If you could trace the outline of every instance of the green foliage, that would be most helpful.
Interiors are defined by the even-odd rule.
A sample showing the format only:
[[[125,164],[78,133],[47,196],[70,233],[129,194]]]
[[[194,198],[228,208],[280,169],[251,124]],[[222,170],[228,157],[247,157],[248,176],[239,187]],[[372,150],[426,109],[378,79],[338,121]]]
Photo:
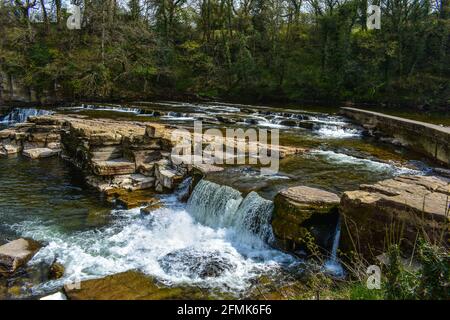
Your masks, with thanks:
[[[441,299],[446,300],[450,299],[450,253],[444,248],[435,246],[425,242],[420,242],[419,247],[418,263],[421,267],[417,270],[411,270],[411,268],[406,268],[404,263],[401,258],[399,247],[395,245],[390,247],[388,254],[389,260],[387,271],[385,284],[386,290],[386,298],[391,299]]]
[[[384,290],[381,289],[377,290],[379,289],[372,290],[368,289],[365,283],[355,283],[350,286],[349,293],[349,299],[354,300],[380,300],[384,299]]]
[[[64,26],[67,15],[64,10],[48,12],[56,8],[48,1],[36,2],[33,9],[39,19],[30,19],[26,10],[9,1],[0,1],[0,26],[2,30],[0,41],[0,69],[42,94],[56,90],[59,95],[69,98],[145,98],[155,94],[184,93],[254,100],[271,99],[384,102],[415,105],[447,105],[450,101],[450,20],[447,7],[433,8],[429,0],[392,2],[389,6],[382,1],[382,30],[367,30],[365,13],[367,2],[363,0],[327,1],[313,1],[309,4],[298,0],[252,1],[238,7],[233,1],[203,0],[195,6],[184,0],[126,1],[126,7],[115,1],[89,1],[84,8],[82,30],[69,30]],[[41,2],[46,4],[48,20],[43,20]]]

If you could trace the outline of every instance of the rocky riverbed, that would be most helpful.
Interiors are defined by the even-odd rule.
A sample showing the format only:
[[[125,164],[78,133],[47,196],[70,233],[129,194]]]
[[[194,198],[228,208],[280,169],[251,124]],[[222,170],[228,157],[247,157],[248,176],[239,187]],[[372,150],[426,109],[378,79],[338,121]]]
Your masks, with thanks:
[[[445,169],[415,153],[366,136],[362,128],[337,115],[320,112],[222,104],[194,104],[167,102],[129,106],[84,104],[77,107],[42,111],[9,110],[1,119],[5,129],[0,132],[0,179],[0,245],[0,265],[3,269],[0,298],[35,298],[58,292],[54,298],[89,299],[110,299],[257,298],[262,291],[269,295],[293,286],[292,277],[311,267],[304,263],[317,252],[324,260],[323,269],[336,277],[346,277],[338,258],[350,252],[357,252],[369,259],[384,252],[387,244],[384,235],[388,232],[399,234],[406,251],[411,250],[419,234],[448,244],[448,214],[449,180],[445,176]],[[174,159],[172,133],[179,128],[192,132],[193,120],[202,120],[207,128],[281,128],[280,145],[264,144],[255,146],[281,155],[279,172],[262,176],[258,165],[181,164]],[[211,142],[215,137],[205,134],[203,144]],[[253,151],[246,146],[241,152],[249,157]],[[235,138],[222,141],[223,145],[236,144]],[[104,288],[114,292],[107,297],[102,294]],[[301,286],[290,297],[301,296]],[[125,283],[136,283],[132,291]]]

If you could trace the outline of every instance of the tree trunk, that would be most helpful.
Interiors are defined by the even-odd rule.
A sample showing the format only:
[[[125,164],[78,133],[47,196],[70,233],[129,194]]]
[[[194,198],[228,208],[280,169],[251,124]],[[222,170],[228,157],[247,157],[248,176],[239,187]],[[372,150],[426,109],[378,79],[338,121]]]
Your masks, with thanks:
[[[43,19],[46,31],[48,31],[49,26],[49,22],[47,10],[45,6],[45,0],[40,0],[41,7],[42,9]]]

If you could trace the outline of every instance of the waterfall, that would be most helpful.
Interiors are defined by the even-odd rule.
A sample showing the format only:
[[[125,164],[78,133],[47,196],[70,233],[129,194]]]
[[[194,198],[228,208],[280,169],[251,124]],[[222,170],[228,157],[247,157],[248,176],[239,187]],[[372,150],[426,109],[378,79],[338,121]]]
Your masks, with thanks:
[[[223,186],[204,180],[203,180],[198,183],[191,196],[188,202],[188,210],[198,222],[211,227],[229,227],[232,223],[233,217],[243,199],[240,192],[228,186]]]
[[[259,196],[256,192],[252,192],[243,199],[240,192],[228,186],[222,186],[206,180],[201,180],[194,190],[188,202],[188,210],[199,223],[215,228],[230,228],[234,229],[242,240],[249,235],[255,236],[266,242],[270,242],[274,239],[270,222],[273,209],[273,205],[272,201],[266,200]]]
[[[274,237],[271,225],[271,220],[273,209],[273,202],[262,198],[255,192],[250,192],[242,202],[235,215],[234,226],[235,227],[243,232],[249,232],[257,236],[265,242],[269,242],[270,243],[274,241]]]
[[[3,117],[0,117],[0,123],[10,124],[26,122],[29,117],[33,116],[48,115],[53,113],[53,112],[46,110],[37,109],[31,108],[15,108],[7,115]]]
[[[325,271],[330,273],[338,277],[342,277],[344,275],[344,271],[342,265],[341,265],[337,256],[337,250],[338,252],[341,230],[341,223],[340,219],[339,219],[337,224],[335,233],[330,257],[325,263],[324,267]]]

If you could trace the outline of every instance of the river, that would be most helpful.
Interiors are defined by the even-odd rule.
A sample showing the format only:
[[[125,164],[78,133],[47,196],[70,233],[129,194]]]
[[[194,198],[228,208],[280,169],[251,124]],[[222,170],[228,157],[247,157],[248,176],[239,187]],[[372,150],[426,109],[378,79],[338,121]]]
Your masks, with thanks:
[[[362,129],[332,112],[293,109],[272,109],[263,107],[223,104],[196,104],[172,102],[139,103],[132,106],[83,104],[77,107],[54,110],[50,112],[75,113],[88,116],[140,121],[154,121],[191,127],[193,120],[202,119],[208,128],[242,127],[277,128],[281,133],[280,138],[281,144],[304,148],[309,151],[281,160],[279,173],[261,177],[258,168],[250,166],[228,166],[225,171],[213,175],[196,189],[187,204],[178,201],[177,194],[160,196],[164,206],[148,215],[142,215],[139,209],[125,210],[113,208],[96,193],[85,185],[78,170],[62,160],[55,158],[32,161],[20,156],[0,158],[0,244],[19,237],[29,237],[46,244],[31,261],[26,276],[22,275],[15,280],[21,288],[20,297],[34,297],[57,291],[65,282],[96,278],[128,270],[137,270],[155,277],[167,285],[186,284],[230,293],[238,297],[243,296],[260,275],[276,275],[296,268],[300,260],[271,247],[271,200],[280,189],[288,186],[307,185],[338,193],[358,188],[360,183],[370,183],[402,174],[428,174],[433,165],[419,155],[365,136]],[[29,115],[48,114],[49,110],[17,109],[0,119],[4,127],[26,120]],[[41,267],[50,264],[56,259],[66,268],[65,276],[58,280],[48,280]]]

